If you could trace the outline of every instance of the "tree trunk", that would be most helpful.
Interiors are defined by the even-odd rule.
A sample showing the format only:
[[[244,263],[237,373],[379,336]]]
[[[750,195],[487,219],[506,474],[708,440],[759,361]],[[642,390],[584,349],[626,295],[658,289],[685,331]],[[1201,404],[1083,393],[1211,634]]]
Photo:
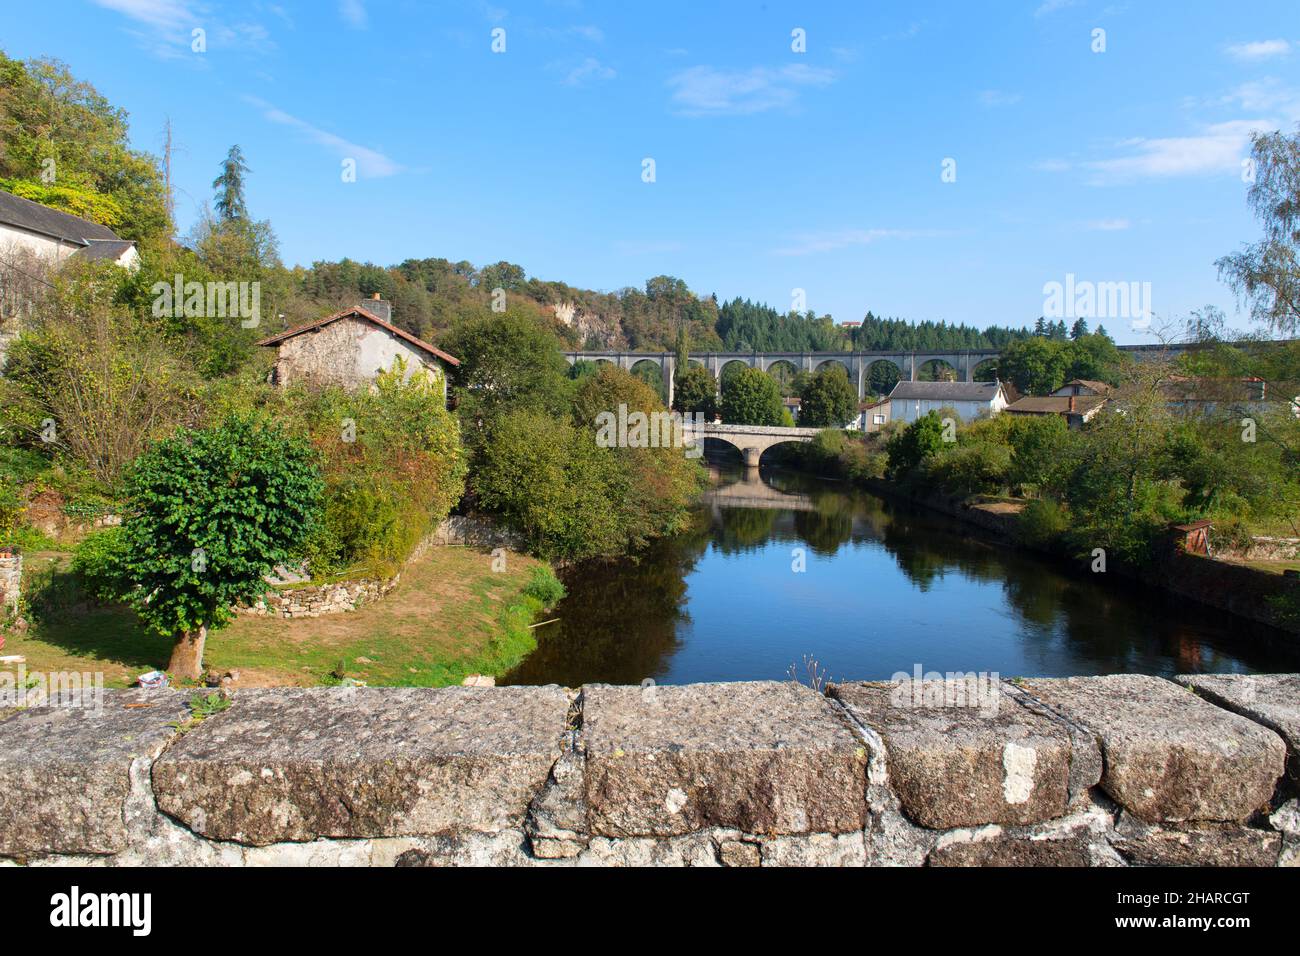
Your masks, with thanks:
[[[173,678],[199,680],[202,675],[202,661],[207,631],[206,625],[201,625],[195,630],[183,633],[177,640],[174,646],[170,662],[167,670]]]

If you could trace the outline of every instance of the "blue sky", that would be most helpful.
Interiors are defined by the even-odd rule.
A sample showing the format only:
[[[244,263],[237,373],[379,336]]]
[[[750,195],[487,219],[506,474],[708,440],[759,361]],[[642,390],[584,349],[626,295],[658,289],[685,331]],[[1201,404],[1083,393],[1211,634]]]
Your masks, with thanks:
[[[165,116],[175,125],[179,219],[189,225],[229,144],[240,143],[252,168],[247,197],[254,216],[272,219],[288,264],[344,257],[390,265],[410,256],[518,262],[533,276],[611,290],[667,272],[702,294],[743,295],[788,309],[793,288],[805,289],[808,307],[844,320],[875,313],[983,324],[1027,324],[1043,311],[1044,283],[1066,280],[1150,282],[1153,310],[1165,320],[1214,303],[1245,327],[1212,262],[1260,233],[1246,206],[1241,164],[1252,127],[1293,129],[1300,118],[1300,6],[1293,0],[1229,3],[1206,0],[851,3],[641,3],[369,0],[73,0],[29,5],[0,24],[0,47],[13,56],[54,55],[129,112],[136,146],[158,151]],[[1105,323],[1121,343],[1147,340],[1121,322]],[[342,181],[345,158],[357,160],[357,182]],[[956,182],[942,182],[943,161],[956,160]],[[205,30],[206,52],[191,51],[195,28]],[[505,53],[492,52],[493,29],[504,29]],[[792,50],[794,29],[805,31],[806,52]],[[641,178],[645,158],[655,161],[655,182]],[[1096,29],[1105,30],[1105,52],[1093,52]]]

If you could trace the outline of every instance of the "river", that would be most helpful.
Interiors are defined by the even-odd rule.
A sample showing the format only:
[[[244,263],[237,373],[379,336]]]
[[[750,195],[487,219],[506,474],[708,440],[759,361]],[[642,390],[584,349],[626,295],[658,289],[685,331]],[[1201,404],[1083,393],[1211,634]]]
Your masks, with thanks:
[[[658,543],[634,560],[579,565],[562,576],[569,593],[537,631],[539,648],[501,680],[501,684],[670,683],[791,678],[809,681],[809,670],[832,680],[888,680],[898,672],[983,672],[1007,677],[1096,675],[1110,673],[1266,672],[1300,670],[1300,653],[1269,638],[1271,633],[1240,619],[1107,574],[1080,573],[1057,562],[992,542],[954,519],[805,475],[713,465],[721,481],[703,496],[690,531]]]

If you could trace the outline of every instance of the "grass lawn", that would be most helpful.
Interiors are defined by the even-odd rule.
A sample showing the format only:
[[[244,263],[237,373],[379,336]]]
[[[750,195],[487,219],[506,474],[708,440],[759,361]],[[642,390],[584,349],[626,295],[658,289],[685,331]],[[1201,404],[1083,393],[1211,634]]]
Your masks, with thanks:
[[[438,686],[458,683],[469,673],[499,674],[509,669],[534,646],[528,628],[538,604],[521,596],[536,559],[509,552],[505,572],[493,572],[488,553],[462,547],[437,547],[407,568],[398,587],[383,599],[353,612],[293,620],[239,616],[227,628],[209,634],[204,660],[217,672],[240,671],[238,686],[315,685],[334,682],[333,672],[374,685]],[[103,671],[106,686],[129,686],[142,672],[167,666],[171,643],[145,631],[129,610],[76,605],[30,627],[24,635],[10,634],[1,655],[23,655],[27,671]],[[66,559],[66,555],[44,553],[28,555],[32,571]],[[0,666],[15,671],[15,663]]]

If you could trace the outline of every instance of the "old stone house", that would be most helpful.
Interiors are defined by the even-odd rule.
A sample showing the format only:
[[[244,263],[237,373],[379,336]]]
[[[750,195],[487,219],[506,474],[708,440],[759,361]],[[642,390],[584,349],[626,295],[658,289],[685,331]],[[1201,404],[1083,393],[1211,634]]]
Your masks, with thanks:
[[[262,340],[259,345],[277,349],[277,357],[271,376],[271,383],[282,386],[299,383],[355,389],[373,381],[381,371],[391,369],[399,357],[405,365],[407,379],[420,372],[430,373],[446,395],[448,369],[460,364],[458,359],[413,335],[391,324],[391,304],[377,298],[326,317]]]

